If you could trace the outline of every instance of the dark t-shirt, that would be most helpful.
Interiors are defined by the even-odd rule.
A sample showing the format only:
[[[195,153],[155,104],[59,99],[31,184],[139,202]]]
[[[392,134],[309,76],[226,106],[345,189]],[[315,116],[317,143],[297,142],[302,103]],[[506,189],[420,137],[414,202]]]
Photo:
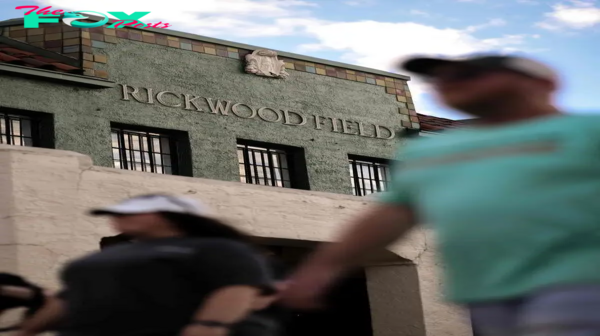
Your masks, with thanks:
[[[289,319],[291,314],[290,310],[276,303],[263,310],[254,313],[259,315],[272,318],[280,323],[284,323]],[[273,257],[268,260],[269,267],[271,267],[271,271],[275,280],[280,281],[285,280],[288,272],[287,267],[281,262],[274,257]]]
[[[266,292],[271,291],[272,278],[263,260],[252,248],[241,243],[223,239],[177,238],[167,238],[114,246],[72,262],[65,269],[62,275],[65,289],[61,296],[65,299],[68,309],[64,327],[60,331],[63,336],[125,336],[176,335],[192,319],[194,314],[209,294],[223,287],[235,285],[247,285],[259,287]]]
[[[292,313],[289,309],[275,303],[265,309],[251,313],[248,320],[242,322],[236,327],[236,331],[231,336],[284,336],[286,333],[285,327],[286,323],[290,321],[292,317]],[[287,267],[277,259],[271,256],[267,261],[275,280],[280,281],[285,279],[287,274]]]

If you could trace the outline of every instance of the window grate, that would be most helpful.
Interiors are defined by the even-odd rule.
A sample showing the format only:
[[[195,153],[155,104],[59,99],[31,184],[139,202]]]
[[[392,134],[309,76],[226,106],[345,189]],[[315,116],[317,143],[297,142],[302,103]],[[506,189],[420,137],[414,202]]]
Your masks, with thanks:
[[[163,174],[177,174],[175,160],[175,150],[174,142],[170,136],[153,132],[128,130],[119,128],[112,128],[112,151],[114,167],[120,169],[148,172]]]
[[[238,154],[239,170],[241,182],[247,183],[287,188],[292,188],[291,176],[289,162],[289,156],[287,152],[282,150],[263,147],[259,147],[242,144],[238,144],[237,148]]]
[[[35,121],[28,117],[16,115],[0,113],[0,144],[4,144],[22,146],[35,146],[34,136],[33,134]]]
[[[349,161],[349,166],[353,195],[358,196],[365,196],[373,193],[387,191],[390,180],[389,165],[385,163],[376,162],[359,159],[351,159]]]

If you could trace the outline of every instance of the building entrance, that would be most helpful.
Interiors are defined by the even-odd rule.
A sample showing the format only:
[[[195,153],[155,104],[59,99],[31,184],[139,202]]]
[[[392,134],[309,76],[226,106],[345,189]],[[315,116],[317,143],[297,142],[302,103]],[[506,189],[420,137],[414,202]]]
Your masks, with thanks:
[[[334,287],[325,300],[326,306],[322,311],[291,311],[286,314],[282,314],[284,321],[285,336],[329,336],[333,335],[356,336],[373,336],[369,301],[365,273],[363,269],[348,276]],[[267,253],[276,262],[277,273],[286,273],[293,270],[306,256],[313,249],[305,247],[296,247],[269,245],[261,244]],[[103,238],[100,243],[100,249],[117,244],[130,242],[128,238],[121,235]]]
[[[326,299],[326,308],[320,311],[292,311],[284,326],[286,336],[329,336],[334,335],[357,336],[373,336],[365,272],[361,270],[352,274],[335,286]],[[306,248],[275,246],[265,246],[277,260],[282,262],[282,267],[292,271],[311,249]]]

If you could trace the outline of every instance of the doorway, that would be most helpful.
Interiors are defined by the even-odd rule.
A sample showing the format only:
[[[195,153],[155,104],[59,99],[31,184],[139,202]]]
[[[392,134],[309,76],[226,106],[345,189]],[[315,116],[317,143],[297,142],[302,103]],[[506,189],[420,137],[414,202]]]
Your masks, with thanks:
[[[287,314],[284,324],[285,336],[330,336],[334,335],[355,336],[373,336],[370,307],[367,288],[365,271],[361,269],[342,280],[332,289],[326,299],[326,308],[320,311],[293,311]],[[295,268],[312,250],[311,248],[260,244],[278,263],[278,273],[285,274]],[[122,234],[117,236],[101,238],[100,249],[119,244],[129,243],[130,239]]]
[[[363,269],[348,276],[334,287],[325,300],[327,305],[323,311],[293,311],[284,326],[286,336],[329,336],[333,335],[356,336],[373,336],[369,301],[365,273]],[[264,246],[289,270],[294,269],[312,249],[306,248],[275,246]]]

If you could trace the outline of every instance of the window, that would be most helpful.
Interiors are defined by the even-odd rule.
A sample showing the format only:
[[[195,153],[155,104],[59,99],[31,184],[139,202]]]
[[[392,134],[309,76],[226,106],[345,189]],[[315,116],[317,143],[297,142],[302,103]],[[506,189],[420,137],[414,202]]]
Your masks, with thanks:
[[[189,153],[189,140],[186,133],[177,131],[142,128],[132,126],[111,124],[112,150],[114,168],[163,174],[191,176],[191,167]]]
[[[389,164],[388,160],[349,156],[349,166],[353,195],[358,196],[364,196],[378,192],[386,191],[390,180]]]
[[[4,144],[20,146],[54,148],[53,119],[51,114],[22,111],[0,108],[0,144]]]
[[[239,169],[241,182],[252,184],[256,184],[286,188],[309,189],[308,184],[303,149],[299,148],[260,143],[242,140],[238,142],[237,148]]]

